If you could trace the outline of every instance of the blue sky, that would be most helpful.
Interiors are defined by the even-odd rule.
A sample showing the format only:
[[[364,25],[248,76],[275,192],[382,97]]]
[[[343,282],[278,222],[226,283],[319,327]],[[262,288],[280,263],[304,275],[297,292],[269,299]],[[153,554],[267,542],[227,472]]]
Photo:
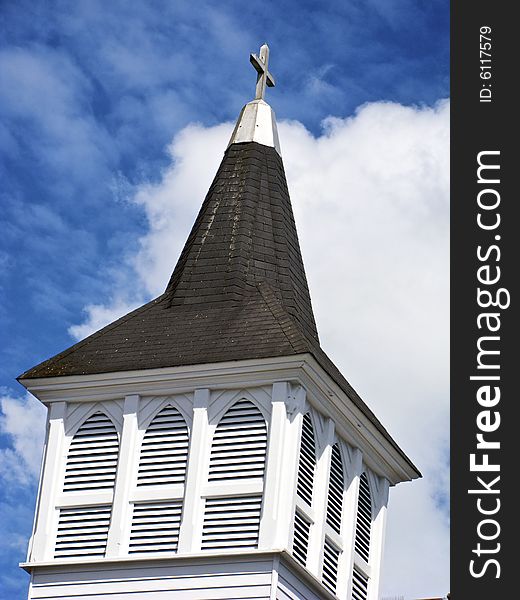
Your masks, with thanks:
[[[271,68],[278,84],[268,95],[279,120],[299,121],[313,137],[323,135],[323,120],[330,116],[346,119],[365,103],[392,102],[407,106],[430,107],[449,95],[449,6],[447,0],[379,0],[243,2],[81,1],[72,2],[4,0],[0,7],[0,181],[1,226],[0,253],[0,336],[3,341],[0,362],[0,391],[7,399],[23,402],[24,391],[14,380],[21,372],[73,343],[69,328],[84,322],[86,306],[116,301],[117,290],[126,289],[124,303],[138,302],[151,294],[145,280],[136,278],[133,260],[150,228],[150,215],[142,203],[129,201],[142,186],[158,184],[173,159],[166,146],[192,122],[209,129],[233,120],[254,90],[254,73],[247,56],[267,40],[271,49]],[[1,536],[5,543],[0,550],[0,598],[18,599],[26,596],[27,576],[15,565],[24,558],[24,546],[31,529],[37,466],[25,477],[4,475],[5,484],[0,487]],[[8,414],[5,408],[0,443],[7,459],[29,452],[12,427],[18,413]],[[172,245],[171,268],[177,258]]]

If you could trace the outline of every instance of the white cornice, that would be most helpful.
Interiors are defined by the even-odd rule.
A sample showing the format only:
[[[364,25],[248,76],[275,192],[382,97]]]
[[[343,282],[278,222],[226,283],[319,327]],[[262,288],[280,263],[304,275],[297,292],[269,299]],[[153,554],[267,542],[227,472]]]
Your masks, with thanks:
[[[383,434],[369,417],[345,393],[309,353],[288,357],[237,361],[145,370],[34,379],[26,379],[21,382],[30,392],[46,404],[58,401],[81,402],[105,401],[119,399],[129,394],[152,395],[169,395],[190,392],[197,388],[228,389],[269,385],[277,381],[287,381],[307,388],[309,401],[323,414],[335,420],[337,433],[348,442],[362,450],[365,464],[378,474],[388,479],[392,485],[421,476],[403,452],[387,433]]]

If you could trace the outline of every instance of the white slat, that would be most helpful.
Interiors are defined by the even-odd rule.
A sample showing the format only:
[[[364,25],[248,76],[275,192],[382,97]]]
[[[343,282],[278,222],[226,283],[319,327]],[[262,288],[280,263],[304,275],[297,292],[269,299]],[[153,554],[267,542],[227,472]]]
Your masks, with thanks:
[[[134,505],[130,538],[129,549],[129,554],[144,553],[176,553],[177,549],[182,513],[182,501],[164,503],[142,503]]]
[[[344,484],[344,470],[341,455],[338,444],[332,445],[332,450],[328,494],[326,520],[333,530],[340,534],[341,532],[341,524],[343,504]]]
[[[352,589],[352,600],[367,600],[368,596],[368,584],[369,580],[366,576],[360,573],[355,569],[353,570]]]
[[[80,427],[74,436],[69,447],[64,482],[64,491],[104,490],[113,488],[116,474],[119,448],[118,434],[111,420],[103,413],[97,412],[85,421]]]
[[[306,564],[309,540],[310,527],[310,523],[299,511],[295,511],[292,551],[293,557],[305,567]]]
[[[316,451],[314,430],[309,412],[303,416],[302,430],[300,448],[300,453],[298,470],[297,493],[302,499],[306,501],[309,506],[312,506],[312,499],[316,461]]]
[[[324,586],[334,594],[336,593],[338,573],[339,550],[326,538],[325,540],[323,556],[322,579]]]
[[[111,506],[100,506],[97,507],[73,508],[69,509],[65,508],[60,510],[58,528],[55,547],[55,558],[94,557],[104,557],[110,521],[111,511]]]
[[[371,494],[367,476],[364,471],[360,477],[360,483],[357,508],[357,513],[355,537],[355,549],[368,564],[370,551],[370,542],[372,519],[372,509]]]
[[[262,496],[246,496],[248,497],[225,498],[210,498],[206,499],[202,538],[202,550],[256,549],[258,545],[258,538],[262,500]]]
[[[267,426],[263,416],[253,403],[247,400],[240,400],[227,411],[218,424],[214,433],[211,451],[209,471],[209,481],[225,482],[227,480],[233,480],[249,478],[260,478],[264,476],[267,443]]]
[[[178,410],[171,406],[165,406],[154,418],[146,430],[141,447],[140,460],[136,486],[183,484],[185,480],[188,454],[189,438],[187,424]]]

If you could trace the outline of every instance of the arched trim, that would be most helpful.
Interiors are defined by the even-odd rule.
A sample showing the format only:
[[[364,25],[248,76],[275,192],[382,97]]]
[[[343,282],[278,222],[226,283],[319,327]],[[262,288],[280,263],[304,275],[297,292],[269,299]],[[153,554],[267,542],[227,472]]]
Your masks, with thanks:
[[[208,412],[208,417],[210,426],[217,426],[224,415],[228,412],[229,408],[239,401],[248,400],[259,410],[268,425],[270,421],[270,407],[271,399],[264,390],[256,390],[257,396],[246,389],[243,389],[229,396],[226,392],[211,402]]]
[[[140,404],[140,409],[138,415],[138,424],[139,430],[146,430],[150,424],[159,412],[169,405],[176,409],[182,416],[187,425],[189,430],[191,430],[192,424],[192,410],[189,410],[187,405],[192,406],[192,400],[188,400],[184,395],[173,395],[171,396],[163,396],[143,398]]]

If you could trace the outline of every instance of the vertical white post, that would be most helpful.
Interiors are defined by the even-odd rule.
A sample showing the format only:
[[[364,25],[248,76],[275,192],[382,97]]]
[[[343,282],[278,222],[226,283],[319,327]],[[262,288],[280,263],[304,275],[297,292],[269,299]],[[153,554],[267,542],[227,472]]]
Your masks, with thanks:
[[[389,484],[388,480],[382,478],[378,478],[378,486],[372,485],[371,490],[373,495],[374,513],[374,520],[372,524],[370,558],[370,568],[371,574],[369,588],[369,600],[378,600],[379,596],[380,578],[382,563],[386,525],[387,506],[388,500]]]
[[[313,502],[314,522],[311,528],[309,538],[309,546],[307,560],[307,565],[310,571],[316,576],[320,577],[320,569],[323,546],[326,511],[328,491],[328,485],[332,446],[334,439],[334,422],[329,418],[325,421],[325,426],[320,439],[316,439],[317,447],[321,449],[321,453],[317,461],[313,494]]]
[[[275,382],[272,387],[272,405],[269,432],[269,443],[267,451],[267,460],[263,500],[262,518],[260,526],[259,539],[259,549],[277,549],[279,544],[283,544],[283,537],[280,531],[285,525],[280,519],[281,502],[286,500],[281,494],[283,483],[282,477],[284,458],[284,445],[285,427],[287,419],[286,412],[286,404],[288,397],[288,382]]]
[[[129,395],[125,397],[123,412],[123,425],[121,437],[112,511],[111,522],[107,543],[106,556],[110,558],[127,554],[128,538],[127,532],[130,530],[131,508],[129,501],[132,482],[133,468],[136,457],[136,440],[138,429],[138,419],[137,415],[140,397],[136,395]]]
[[[303,415],[306,399],[306,390],[301,386],[297,389],[294,399],[294,404],[288,411],[288,418],[283,448],[282,481],[280,492],[281,503],[279,511],[280,522],[276,544],[278,548],[291,550],[292,523],[296,507],[296,491],[298,471],[299,446],[303,419]]]
[[[56,496],[62,491],[57,489],[61,481],[62,457],[65,440],[64,425],[66,410],[66,402],[59,402],[51,403],[49,412],[47,444],[44,459],[43,471],[39,495],[38,508],[32,550],[30,560],[35,562],[40,561],[51,560],[53,556],[55,515],[56,511]]]
[[[180,530],[178,552],[183,553],[196,552],[200,550],[203,508],[202,490],[205,482],[207,457],[210,450],[208,435],[209,426],[208,421],[208,408],[210,396],[210,389],[197,389],[194,393],[194,405],[193,424],[190,439],[190,445],[188,467],[186,477],[182,525]]]
[[[346,478],[346,491],[344,497],[342,534],[343,542],[343,552],[340,554],[338,568],[338,578],[337,591],[339,597],[346,597],[350,598],[351,590],[351,579],[354,561],[354,544],[357,513],[357,502],[359,490],[359,478],[362,472],[362,454],[360,450],[348,447],[343,456],[349,458],[345,466]],[[347,447],[343,444],[343,451]]]

